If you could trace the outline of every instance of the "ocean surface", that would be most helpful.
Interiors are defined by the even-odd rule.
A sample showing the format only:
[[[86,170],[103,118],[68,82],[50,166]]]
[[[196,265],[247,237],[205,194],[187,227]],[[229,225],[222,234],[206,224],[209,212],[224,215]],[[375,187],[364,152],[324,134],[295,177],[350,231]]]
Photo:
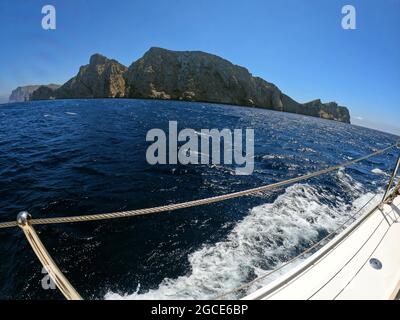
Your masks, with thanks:
[[[114,100],[67,100],[6,104],[0,106],[0,222],[14,220],[19,211],[28,210],[34,218],[102,213],[150,207],[192,200],[246,189],[286,179],[348,161],[393,144],[397,138],[389,134],[341,123],[292,114],[233,106],[186,102],[118,99]],[[200,207],[141,217],[60,225],[36,226],[37,231],[53,257],[70,281],[85,299],[191,299],[213,298],[277,267],[321,239],[355,213],[377,193],[371,204],[379,200],[397,157],[396,148],[346,169],[273,191]],[[178,129],[254,128],[255,136],[254,172],[251,176],[236,175],[234,166],[214,165],[148,165],[144,155],[150,143],[145,141],[146,132],[154,127],[166,129],[171,120],[178,121]],[[0,299],[63,299],[58,290],[43,290],[41,283],[44,276],[41,266],[19,229],[0,229]],[[271,280],[267,278],[247,291],[251,291]],[[245,294],[245,290],[228,297],[237,298]]]

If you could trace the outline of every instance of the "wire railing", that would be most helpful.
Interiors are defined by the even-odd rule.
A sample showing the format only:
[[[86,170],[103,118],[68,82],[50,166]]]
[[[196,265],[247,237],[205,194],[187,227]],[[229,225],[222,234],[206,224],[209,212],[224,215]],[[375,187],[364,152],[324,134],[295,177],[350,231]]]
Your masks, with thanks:
[[[349,166],[383,153],[397,146],[397,143],[390,146],[367,155],[342,164],[337,165],[311,173],[310,173],[282,181],[254,188],[222,195],[196,200],[180,203],[148,208],[118,212],[98,214],[74,216],[31,219],[30,224],[34,225],[53,224],[65,223],[84,222],[120,218],[124,218],[157,213],[172,211],[180,209],[189,208],[205,205],[254,194],[275,189],[323,175]],[[0,228],[6,228],[18,226],[17,222],[13,221],[0,223]]]

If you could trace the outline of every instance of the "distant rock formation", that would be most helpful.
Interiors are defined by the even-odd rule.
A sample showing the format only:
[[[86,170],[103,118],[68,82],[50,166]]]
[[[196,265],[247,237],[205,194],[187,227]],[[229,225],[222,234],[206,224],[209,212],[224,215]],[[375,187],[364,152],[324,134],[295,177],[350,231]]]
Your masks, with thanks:
[[[350,123],[350,117],[349,112],[347,108],[342,106],[338,106],[337,102],[322,103],[320,99],[317,99],[310,102],[303,104],[305,108],[310,111],[310,115],[314,116],[318,116],[321,118],[332,120],[336,120],[344,122]]]
[[[33,92],[42,87],[44,88],[48,88],[54,90],[61,86],[54,84],[50,84],[48,85],[30,85],[17,87],[15,90],[13,90],[9,98],[9,102],[22,102],[26,101],[31,100],[31,96]]]
[[[29,97],[29,100],[41,100],[43,96],[44,97],[46,97],[43,99],[55,99],[55,93],[54,93],[56,89],[60,88],[60,85],[52,84],[48,84],[50,85],[42,85],[40,86],[31,93]]]
[[[39,88],[30,96],[33,100],[53,98],[57,99],[70,98],[123,98],[170,99],[177,100],[219,103],[256,107],[307,115],[350,123],[350,115],[347,108],[339,106],[335,102],[323,103],[319,99],[303,104],[296,101],[281,92],[277,86],[251,74],[246,68],[234,64],[218,56],[198,51],[173,51],[160,48],[151,48],[143,56],[127,68],[115,60],[109,59],[99,54],[92,55],[89,64],[81,67],[78,74],[56,90],[48,90],[44,88]]]

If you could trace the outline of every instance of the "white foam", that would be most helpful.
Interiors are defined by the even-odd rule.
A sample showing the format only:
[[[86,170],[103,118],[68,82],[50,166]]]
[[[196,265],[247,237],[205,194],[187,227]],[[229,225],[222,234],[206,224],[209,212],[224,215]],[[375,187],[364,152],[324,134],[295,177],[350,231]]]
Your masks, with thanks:
[[[254,207],[244,219],[237,224],[225,240],[212,245],[208,245],[193,253],[188,256],[192,271],[175,279],[165,279],[159,284],[158,288],[141,294],[137,291],[133,293],[121,294],[110,292],[105,295],[105,299],[211,299],[236,287],[254,278],[254,274],[258,276],[265,274],[270,269],[279,266],[296,253],[294,249],[303,249],[305,244],[311,244],[319,239],[321,230],[327,232],[332,231],[360,208],[373,196],[369,193],[364,193],[360,184],[356,182],[341,169],[335,177],[343,190],[354,198],[353,205],[346,204],[342,198],[327,194],[321,195],[317,188],[307,184],[298,184],[291,186],[273,202]],[[323,200],[336,201],[334,206],[326,204]],[[263,285],[273,279],[269,278],[262,283]],[[249,292],[253,291],[257,287],[249,288]]]
[[[371,170],[372,173],[382,175],[387,175],[385,172],[378,168],[375,168]]]
[[[281,155],[276,155],[272,154],[270,155],[264,155],[262,158],[265,160],[280,159],[285,159],[285,156]]]
[[[298,149],[299,152],[305,152],[316,153],[316,151],[314,149],[306,147]]]

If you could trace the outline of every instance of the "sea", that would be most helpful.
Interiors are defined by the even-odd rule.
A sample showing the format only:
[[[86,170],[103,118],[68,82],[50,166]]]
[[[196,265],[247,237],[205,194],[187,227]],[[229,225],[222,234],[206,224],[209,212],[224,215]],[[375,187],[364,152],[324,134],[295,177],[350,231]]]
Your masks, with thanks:
[[[273,183],[346,162],[391,145],[399,138],[394,135],[348,124],[299,115],[254,108],[216,104],[173,101],[111,99],[41,101],[4,104],[0,106],[0,222],[13,221],[20,211],[27,211],[35,218],[105,213],[166,205],[230,193]],[[383,194],[398,155],[398,150],[394,148],[382,154],[335,172],[277,189],[203,206],[144,216],[92,222],[35,226],[36,231],[57,264],[84,299],[212,299],[267,273],[279,267],[334,231],[352,216],[363,213],[379,201]],[[155,127],[168,131],[168,121],[177,121],[179,129],[190,128],[198,132],[202,129],[254,129],[254,172],[250,175],[238,175],[234,165],[212,164],[194,165],[150,165],[146,160],[146,151],[150,144],[146,139],[147,132]],[[64,299],[59,291],[45,286],[46,274],[20,229],[0,229],[0,299]],[[246,288],[229,294],[227,298],[239,298],[267,283],[300,262],[301,258],[280,271]]]

